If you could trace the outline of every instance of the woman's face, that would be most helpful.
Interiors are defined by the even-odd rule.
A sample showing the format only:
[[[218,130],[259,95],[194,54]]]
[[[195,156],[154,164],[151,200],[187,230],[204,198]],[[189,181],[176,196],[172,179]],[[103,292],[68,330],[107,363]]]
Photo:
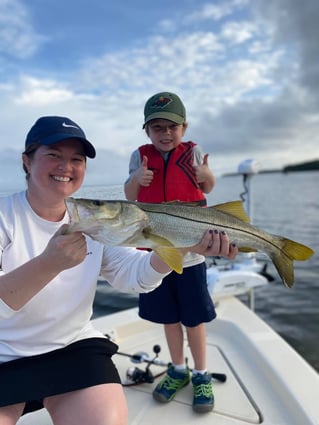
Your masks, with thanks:
[[[48,199],[51,197],[65,198],[69,196],[79,189],[84,179],[86,167],[86,158],[83,147],[82,142],[76,139],[67,139],[50,146],[40,145],[31,158],[24,154],[23,157],[23,162],[29,174],[28,183],[28,189],[39,195],[43,195]]]

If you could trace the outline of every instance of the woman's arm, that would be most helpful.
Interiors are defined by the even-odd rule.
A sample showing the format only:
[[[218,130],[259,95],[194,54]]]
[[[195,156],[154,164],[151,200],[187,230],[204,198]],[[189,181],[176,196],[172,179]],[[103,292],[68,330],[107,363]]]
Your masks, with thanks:
[[[63,270],[70,268],[82,262],[85,258],[87,253],[86,242],[85,238],[82,233],[77,232],[66,235],[63,232],[66,225],[63,225],[52,237],[43,253],[27,262],[19,267],[7,273],[0,276],[0,297],[4,303],[14,310],[19,310],[44,287]]]

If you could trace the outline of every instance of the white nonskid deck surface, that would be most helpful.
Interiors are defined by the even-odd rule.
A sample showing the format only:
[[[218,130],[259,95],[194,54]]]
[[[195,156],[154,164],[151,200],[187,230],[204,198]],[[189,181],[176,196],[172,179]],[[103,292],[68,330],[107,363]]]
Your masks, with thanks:
[[[319,375],[272,330],[252,312],[236,299],[232,297],[221,301],[217,307],[218,318],[207,325],[208,342],[207,347],[208,368],[211,372],[227,374],[226,383],[214,382],[215,409],[209,414],[197,414],[192,411],[192,385],[190,384],[179,392],[173,401],[164,405],[154,401],[151,394],[156,384],[162,378],[157,378],[154,383],[125,387],[129,411],[129,425],[158,425],[170,423],[177,425],[193,424],[195,420],[202,424],[226,425],[247,424],[286,425],[319,425],[319,406],[318,402],[319,386]],[[160,360],[170,361],[162,326],[138,319],[136,308],[100,318],[95,321],[96,326],[104,332],[114,336],[120,351],[130,354],[145,352],[153,358],[153,346],[158,343],[161,347]],[[52,424],[43,410],[37,413],[29,414],[19,420],[18,425],[43,425]],[[127,356],[114,355],[114,359],[124,383],[127,369],[136,366],[145,370],[146,364],[133,364]],[[151,365],[151,370],[154,375],[163,371],[163,367]],[[193,366],[188,347],[186,351],[189,361],[189,367]]]
[[[125,389],[128,401],[130,416],[130,423],[149,424],[151,418],[155,424],[167,424],[168,420],[173,421],[178,424],[185,424],[190,423],[196,418],[197,420],[200,416],[192,411],[192,405],[193,389],[191,384],[180,391],[172,402],[164,405],[153,400],[152,395],[152,391],[162,377],[158,377],[153,384],[145,384],[127,387]],[[259,416],[254,407],[242,388],[226,361],[221,351],[213,344],[209,342],[207,347],[208,361],[208,366],[211,372],[226,373],[227,379],[225,383],[214,381],[214,390],[216,401],[214,415],[221,415],[227,418],[237,418],[253,424],[260,423]],[[121,346],[125,351],[134,352],[141,350],[150,353],[154,344],[160,344],[163,349],[160,354],[160,358],[169,360],[169,356],[161,326],[157,331],[145,332],[143,335],[143,343],[136,344],[136,341],[130,341],[131,337]],[[127,358],[116,356],[115,360],[122,376],[122,381],[125,382],[126,378],[126,370],[132,365]],[[163,367],[151,366],[151,370],[155,376],[159,372],[163,371]],[[190,351],[187,348],[186,353],[191,360]],[[230,403],[228,399],[224,394],[228,394],[232,402]],[[137,365],[141,369],[145,369],[145,366]],[[201,419],[208,415],[200,415]]]

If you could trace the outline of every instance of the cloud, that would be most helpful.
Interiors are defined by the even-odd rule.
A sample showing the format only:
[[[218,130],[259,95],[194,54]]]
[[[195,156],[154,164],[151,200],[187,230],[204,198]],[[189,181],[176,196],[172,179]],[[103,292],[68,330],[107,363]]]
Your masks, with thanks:
[[[53,64],[46,73],[40,61],[43,43],[55,41],[37,33],[26,5],[19,9],[20,3],[0,0],[2,30],[9,45],[0,44],[0,49],[5,49],[5,55],[0,62],[0,73],[6,77],[0,81],[0,119],[3,135],[0,141],[0,150],[9,146],[21,151],[26,133],[38,116],[55,114],[68,116],[80,124],[98,149],[98,157],[88,175],[92,182],[103,170],[110,170],[111,179],[121,182],[126,177],[129,156],[137,146],[148,141],[142,129],[144,103],[155,91],[170,90],[179,94],[185,103],[189,122],[188,137],[198,143],[208,153],[217,172],[234,171],[238,162],[246,157],[257,156],[263,167],[275,165],[279,166],[306,159],[315,154],[319,136],[318,105],[319,59],[317,46],[319,14],[317,0],[307,0],[301,4],[296,0],[281,0],[255,1],[241,0],[199,3],[195,11],[189,8],[171,9],[169,15],[162,14],[146,38],[144,30],[142,39],[135,35],[117,48],[94,49],[94,55],[82,57],[80,62],[70,61],[69,68],[62,71]],[[28,64],[26,68],[16,66],[14,74],[5,73],[12,64],[9,54]],[[18,8],[17,17],[10,16]],[[60,44],[64,33],[61,27]],[[15,41],[14,30],[19,35]],[[34,69],[30,66],[34,57]]]
[[[29,11],[29,10],[20,0],[0,0],[0,53],[7,55],[9,57],[15,57],[19,59],[24,59],[30,57],[35,53],[39,46],[47,38],[34,32]]]
[[[44,79],[40,80],[29,76],[22,76],[20,81],[21,85],[21,90],[14,99],[17,105],[22,105],[32,107],[41,107],[59,102],[63,103],[64,102],[69,100],[73,98],[73,93],[69,90],[60,85],[54,80]]]
[[[213,21],[218,21],[234,13],[234,9],[238,6],[242,6],[247,2],[243,1],[226,1],[220,4],[206,3],[195,11],[185,16],[185,23],[187,24],[197,22],[208,21],[206,20]]]
[[[315,0],[308,0],[301,2],[294,0],[270,0],[266,2],[261,1],[253,3],[253,7],[258,20],[266,21],[268,26],[272,26],[272,32],[273,42],[289,48],[294,56],[298,58],[299,68],[299,84],[309,91],[310,97],[315,96],[318,103],[319,65],[319,52],[317,42],[319,35],[318,18],[319,20],[319,3]]]

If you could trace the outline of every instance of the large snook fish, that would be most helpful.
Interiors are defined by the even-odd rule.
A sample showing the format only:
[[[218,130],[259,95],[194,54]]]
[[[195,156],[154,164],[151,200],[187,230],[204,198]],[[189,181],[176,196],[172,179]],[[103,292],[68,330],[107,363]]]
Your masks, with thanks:
[[[235,242],[241,252],[258,251],[266,253],[272,260],[284,284],[288,287],[293,286],[294,279],[293,260],[303,261],[312,256],[314,252],[311,248],[280,236],[271,234],[249,224],[249,218],[246,214],[241,201],[235,201],[204,208],[180,202],[155,204],[135,202],[120,200],[99,200],[67,198],[66,204],[70,218],[70,224],[68,232],[80,231],[94,239],[108,246],[127,246],[153,249],[172,269],[182,274],[182,256],[177,248],[182,248],[194,246],[202,239],[204,232],[208,229],[218,229],[227,233],[231,242]]]

